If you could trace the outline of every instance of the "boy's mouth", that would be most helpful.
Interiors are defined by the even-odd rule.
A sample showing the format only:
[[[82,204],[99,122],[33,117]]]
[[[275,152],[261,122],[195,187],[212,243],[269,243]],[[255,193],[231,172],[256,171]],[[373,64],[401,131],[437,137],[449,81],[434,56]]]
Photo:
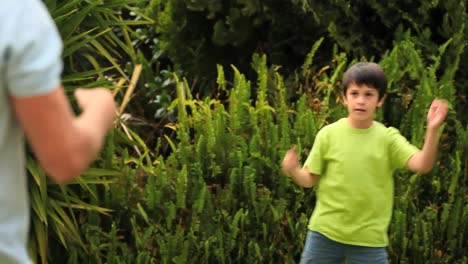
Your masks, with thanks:
[[[361,108],[360,108],[353,109],[357,112],[366,112],[366,110]]]

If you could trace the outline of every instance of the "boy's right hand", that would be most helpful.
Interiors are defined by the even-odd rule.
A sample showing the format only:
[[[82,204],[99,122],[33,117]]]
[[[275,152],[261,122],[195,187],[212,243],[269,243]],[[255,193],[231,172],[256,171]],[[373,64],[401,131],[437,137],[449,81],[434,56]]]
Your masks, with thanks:
[[[289,175],[293,172],[300,167],[299,160],[295,146],[287,151],[284,158],[282,162],[282,168],[283,172],[287,175]]]

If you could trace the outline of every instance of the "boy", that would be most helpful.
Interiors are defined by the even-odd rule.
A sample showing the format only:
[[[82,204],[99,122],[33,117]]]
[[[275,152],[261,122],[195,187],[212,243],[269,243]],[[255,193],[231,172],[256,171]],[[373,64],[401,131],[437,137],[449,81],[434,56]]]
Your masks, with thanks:
[[[397,168],[406,167],[414,172],[427,173],[432,169],[438,144],[437,133],[447,114],[447,104],[440,100],[434,100],[427,115],[427,129],[423,149],[419,150],[408,142],[395,128],[388,128],[373,120],[376,108],[383,105],[387,83],[385,75],[381,68],[376,63],[360,62],[349,68],[344,75],[342,95],[348,110],[348,117],[326,126],[317,135],[311,152],[301,169],[296,152],[293,148],[287,152],[282,163],[283,172],[291,177],[298,185],[309,188],[317,184],[317,203],[309,223],[306,243],[301,258],[301,263],[327,264],[342,263],[346,259],[348,264],[359,263],[387,263],[387,253],[385,248],[388,244],[387,229],[391,219],[393,200],[393,182],[392,173]]]
[[[31,263],[26,248],[29,223],[29,210],[24,147],[24,132],[40,163],[50,177],[59,183],[70,181],[81,173],[98,154],[106,133],[111,127],[116,114],[114,101],[110,92],[105,89],[76,90],[75,96],[83,112],[79,117],[75,117],[60,83],[62,42],[53,21],[47,11],[41,0],[1,0],[0,5],[0,183],[0,263],[5,264]]]

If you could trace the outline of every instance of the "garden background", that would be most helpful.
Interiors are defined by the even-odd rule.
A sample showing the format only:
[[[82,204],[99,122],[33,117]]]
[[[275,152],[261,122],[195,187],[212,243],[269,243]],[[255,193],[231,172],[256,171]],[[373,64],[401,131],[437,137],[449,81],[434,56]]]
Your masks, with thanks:
[[[402,170],[395,173],[395,208],[389,232],[391,263],[468,263],[468,124],[468,54],[467,1],[451,0],[443,1],[305,0],[44,0],[56,23],[64,42],[64,63],[63,82],[73,104],[72,91],[78,87],[104,86],[112,90],[118,103],[120,115],[97,161],[75,182],[60,187],[46,178],[31,153],[28,161],[29,183],[32,209],[29,251],[37,263],[297,263],[303,248],[307,223],[315,202],[314,189],[302,189],[281,173],[280,164],[285,151],[293,145],[297,146],[303,160],[307,157],[317,132],[321,127],[347,115],[339,94],[342,75],[349,65],[362,60],[375,61],[383,67],[388,77],[388,98],[376,118],[386,125],[395,127],[415,145],[423,146],[426,111],[434,98],[446,98],[451,105],[447,120],[441,132],[437,164],[431,173],[421,175]]]

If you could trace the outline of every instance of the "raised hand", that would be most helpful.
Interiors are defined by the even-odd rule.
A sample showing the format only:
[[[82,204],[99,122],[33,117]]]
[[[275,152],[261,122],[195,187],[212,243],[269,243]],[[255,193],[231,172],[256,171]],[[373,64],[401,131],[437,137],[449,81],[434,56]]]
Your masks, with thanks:
[[[107,108],[111,109],[115,111],[116,106],[112,95],[110,91],[104,88],[82,89],[80,88],[75,90],[75,97],[79,106],[82,110],[86,110],[90,106],[96,104],[103,108]]]
[[[446,117],[448,110],[448,106],[446,101],[444,100],[435,99],[432,103],[428,112],[427,117],[427,125],[428,129],[438,129],[444,121]]]
[[[294,171],[295,170],[300,167],[299,160],[295,146],[287,151],[284,158],[282,162],[282,168],[283,172],[287,175]]]

